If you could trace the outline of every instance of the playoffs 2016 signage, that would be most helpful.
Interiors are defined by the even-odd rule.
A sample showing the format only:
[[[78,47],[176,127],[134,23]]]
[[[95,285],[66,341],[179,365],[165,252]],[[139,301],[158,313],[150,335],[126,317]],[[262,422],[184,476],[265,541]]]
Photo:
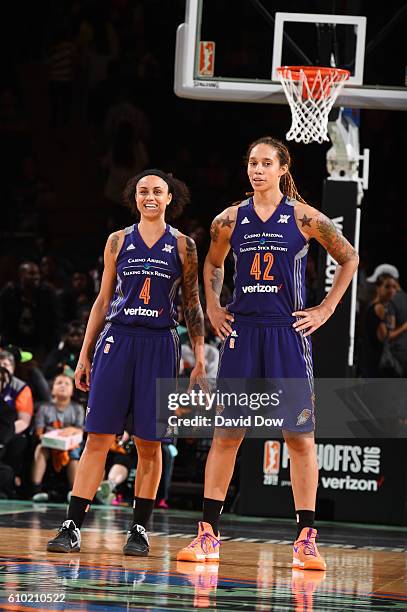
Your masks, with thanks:
[[[320,443],[316,445],[317,449],[318,466],[320,471],[320,486],[324,489],[337,490],[370,491],[376,492],[383,483],[383,479],[380,474],[381,464],[381,447],[368,445],[364,446],[339,444],[324,444]],[[263,485],[282,486],[289,485],[292,483],[279,479],[281,469],[282,475],[289,467],[289,455],[287,445],[276,440],[268,440],[264,442],[263,465]]]
[[[336,442],[331,440],[316,443],[319,472],[318,503],[318,514],[320,519],[331,520],[360,521],[390,524],[406,524],[407,475],[405,454],[403,450],[404,440],[341,440]],[[241,486],[239,511],[243,514],[282,517],[292,517],[294,510],[292,496],[290,474],[290,460],[287,446],[284,441],[276,439],[264,440],[245,440],[242,451],[241,470]],[[400,491],[400,503],[394,504],[394,490]]]

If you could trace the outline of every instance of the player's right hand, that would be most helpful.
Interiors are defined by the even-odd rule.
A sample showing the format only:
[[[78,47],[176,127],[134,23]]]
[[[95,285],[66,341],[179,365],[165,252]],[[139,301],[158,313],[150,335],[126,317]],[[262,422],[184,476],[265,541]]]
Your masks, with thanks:
[[[88,392],[90,387],[90,379],[91,363],[88,357],[80,357],[75,371],[75,384],[76,388],[85,392]]]
[[[208,317],[214,329],[216,334],[220,337],[222,341],[226,339],[232,332],[232,328],[229,323],[234,321],[233,315],[227,311],[225,307],[216,306],[207,310]]]

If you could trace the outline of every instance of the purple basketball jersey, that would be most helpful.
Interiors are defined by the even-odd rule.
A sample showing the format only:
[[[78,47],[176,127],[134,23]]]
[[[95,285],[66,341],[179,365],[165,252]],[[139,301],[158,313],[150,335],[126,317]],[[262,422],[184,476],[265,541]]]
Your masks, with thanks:
[[[106,321],[126,326],[162,329],[175,327],[177,323],[177,311],[174,303],[174,299],[182,277],[182,266],[179,255],[177,241],[179,231],[166,224],[166,229],[162,237],[150,248],[144,243],[139,232],[138,223],[125,229],[125,239],[117,259],[117,284],[109,308]]]
[[[268,220],[263,222],[254,210],[252,197],[239,206],[235,227],[231,239],[231,243],[235,262],[234,291],[231,301],[227,308],[238,317],[248,317],[265,321],[295,321],[291,313],[305,307],[305,273],[308,244],[297,225],[294,213],[294,201],[289,200],[284,196],[278,207]]]

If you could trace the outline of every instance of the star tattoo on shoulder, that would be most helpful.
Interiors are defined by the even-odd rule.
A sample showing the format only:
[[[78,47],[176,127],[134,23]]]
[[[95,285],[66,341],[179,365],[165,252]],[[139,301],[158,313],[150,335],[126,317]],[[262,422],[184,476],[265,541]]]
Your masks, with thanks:
[[[226,218],[224,217],[220,219],[221,223],[222,228],[223,227],[228,226],[226,227],[230,227],[233,225],[234,221],[233,219],[229,219],[229,217],[227,214]]]
[[[304,215],[302,219],[299,219],[302,225],[302,227],[307,226],[311,227],[311,224],[312,218],[308,218],[304,212]]]

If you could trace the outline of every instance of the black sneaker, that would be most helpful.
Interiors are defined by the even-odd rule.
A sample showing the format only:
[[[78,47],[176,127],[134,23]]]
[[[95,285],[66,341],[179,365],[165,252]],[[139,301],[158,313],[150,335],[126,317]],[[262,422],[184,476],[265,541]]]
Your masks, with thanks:
[[[67,519],[58,530],[57,535],[52,539],[48,541],[47,547],[47,551],[52,552],[60,552],[64,553],[75,552],[80,552],[81,536],[80,531],[76,526],[73,520]]]
[[[146,530],[142,525],[134,524],[128,532],[127,535],[127,540],[122,552],[126,555],[139,556],[147,556],[149,552],[149,542]]]

